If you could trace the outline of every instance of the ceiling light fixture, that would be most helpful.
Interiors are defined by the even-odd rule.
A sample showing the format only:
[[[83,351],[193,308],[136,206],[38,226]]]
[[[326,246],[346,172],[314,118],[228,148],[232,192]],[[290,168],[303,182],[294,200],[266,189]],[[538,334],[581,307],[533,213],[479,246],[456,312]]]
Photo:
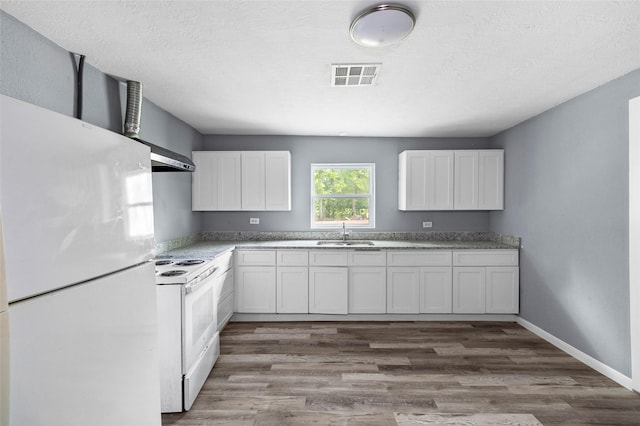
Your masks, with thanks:
[[[384,46],[398,42],[406,38],[413,29],[415,24],[415,17],[411,10],[401,5],[393,4],[381,4],[365,10],[354,19],[350,27],[350,34],[352,39],[357,43],[366,46],[375,47]]]

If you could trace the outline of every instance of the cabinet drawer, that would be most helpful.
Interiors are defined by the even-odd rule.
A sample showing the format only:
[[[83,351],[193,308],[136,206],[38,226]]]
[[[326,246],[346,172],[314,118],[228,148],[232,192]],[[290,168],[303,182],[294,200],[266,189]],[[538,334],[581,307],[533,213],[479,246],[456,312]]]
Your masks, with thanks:
[[[314,266],[348,266],[348,252],[345,250],[319,250],[315,251],[309,251],[309,265]]]
[[[276,251],[270,250],[239,250],[236,254],[236,266],[274,266],[276,263]]]
[[[277,250],[277,266],[308,266],[308,250]]]
[[[433,250],[397,251],[387,251],[387,266],[452,266],[452,252],[445,250]]]
[[[508,250],[493,249],[489,250],[457,250],[453,252],[453,266],[518,266],[518,250]]]
[[[348,262],[349,266],[386,266],[386,252],[382,251],[348,251]]]

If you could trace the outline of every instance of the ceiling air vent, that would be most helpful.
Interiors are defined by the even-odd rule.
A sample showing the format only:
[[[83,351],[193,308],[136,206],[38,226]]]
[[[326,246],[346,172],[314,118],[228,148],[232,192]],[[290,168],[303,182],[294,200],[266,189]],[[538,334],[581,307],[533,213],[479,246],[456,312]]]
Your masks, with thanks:
[[[380,68],[382,64],[332,64],[332,74],[331,83],[333,87],[345,87],[370,86],[374,84]]]

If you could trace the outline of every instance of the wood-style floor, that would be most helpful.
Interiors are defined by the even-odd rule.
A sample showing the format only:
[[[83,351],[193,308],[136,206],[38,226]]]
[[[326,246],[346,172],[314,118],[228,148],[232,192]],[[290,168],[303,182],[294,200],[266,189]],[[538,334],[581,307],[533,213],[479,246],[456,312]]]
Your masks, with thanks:
[[[514,323],[497,322],[301,322],[297,323],[229,323],[221,335],[221,355],[190,412],[162,415],[163,425],[420,425],[426,424],[473,425],[640,424],[640,396],[622,387]]]

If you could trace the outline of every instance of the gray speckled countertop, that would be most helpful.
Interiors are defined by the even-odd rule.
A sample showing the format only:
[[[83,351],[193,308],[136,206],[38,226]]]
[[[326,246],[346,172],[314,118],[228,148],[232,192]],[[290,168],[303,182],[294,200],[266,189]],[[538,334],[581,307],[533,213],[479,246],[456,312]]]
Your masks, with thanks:
[[[432,240],[428,241],[412,240],[370,240],[372,245],[358,245],[344,246],[331,244],[327,245],[318,245],[318,240],[274,240],[270,241],[200,241],[160,253],[156,257],[198,258],[211,259],[224,252],[235,248],[260,250],[267,249],[282,249],[361,250],[376,250],[425,249],[435,250],[470,249],[517,249],[518,247],[513,245],[495,241],[473,241],[448,240],[438,241]]]

